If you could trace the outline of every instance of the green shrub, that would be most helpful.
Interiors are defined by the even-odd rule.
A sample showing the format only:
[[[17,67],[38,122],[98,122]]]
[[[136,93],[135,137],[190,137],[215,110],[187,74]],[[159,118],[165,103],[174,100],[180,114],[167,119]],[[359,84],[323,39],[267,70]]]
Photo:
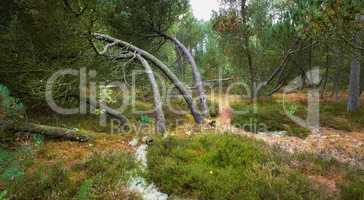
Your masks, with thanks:
[[[20,111],[23,111],[24,107],[20,100],[11,96],[10,97],[10,92],[8,88],[5,86],[1,84],[0,85],[0,111],[1,109],[5,113],[7,117],[14,117],[18,115]]]
[[[155,143],[150,149],[148,155],[148,175],[149,179],[158,185],[162,191],[173,195],[182,196],[187,198],[206,199],[235,199],[239,200],[244,199],[324,199],[321,191],[310,183],[309,179],[297,171],[290,169],[283,163],[276,159],[274,153],[261,143],[245,138],[223,135],[208,135],[184,139],[170,138],[162,140],[157,138]]]
[[[5,190],[3,191],[1,191],[0,194],[0,200],[8,200],[7,195],[7,191]]]
[[[87,180],[86,180],[82,183],[79,191],[76,196],[77,196],[76,199],[79,200],[89,200],[90,196],[93,183],[93,181],[89,179]]]
[[[241,114],[234,112],[232,120],[232,124],[239,127],[251,132],[276,131],[286,131],[289,136],[294,136],[304,138],[308,136],[309,130],[297,124],[289,118],[283,109],[283,104],[273,101],[262,101],[257,104],[257,112],[254,111],[253,105],[245,103],[237,103],[232,105],[233,111],[246,111]],[[288,113],[293,115],[304,116],[304,110],[302,106],[297,104],[290,104],[286,105]]]
[[[360,175],[357,173],[351,173],[347,175],[347,177],[340,182],[342,183],[339,184],[341,192],[341,196],[343,200],[363,200],[364,198],[364,174],[362,171]]]
[[[24,172],[21,166],[18,161],[14,160],[16,161],[10,162],[12,163],[8,166],[7,167],[0,176],[0,180],[3,181],[11,181],[13,180],[21,177],[24,176]]]
[[[116,152],[112,153],[96,153],[91,156],[79,164],[68,168],[65,163],[61,162],[51,164],[43,163],[31,166],[31,173],[27,173],[15,178],[5,180],[5,187],[9,193],[9,198],[18,200],[47,199],[57,200],[72,199],[82,200],[87,199],[128,199],[139,199],[136,197],[131,196],[125,192],[125,187],[128,180],[133,173],[137,167],[131,155],[121,152]],[[14,169],[8,166],[7,169]],[[7,174],[14,174],[12,171]],[[24,173],[24,169],[20,172]]]
[[[66,168],[60,163],[55,165],[51,167],[47,166],[42,166],[33,173],[16,180],[12,182],[9,182],[7,187],[12,199],[22,200],[43,199],[71,199],[77,191],[77,185],[70,178],[70,171]]]
[[[10,161],[15,158],[14,154],[2,148],[0,148],[0,172],[2,172],[7,166],[9,161]]]
[[[347,110],[347,106],[346,102],[341,102],[335,103],[329,102],[325,102],[321,104],[320,109],[321,120],[320,121],[322,126],[347,131],[352,131],[356,129],[359,130],[363,128],[364,128],[364,108],[362,108],[356,112],[354,113],[348,113]]]
[[[122,152],[115,152],[111,153],[95,153],[93,156],[77,166],[75,170],[84,172],[88,178],[81,186],[79,194],[86,193],[87,190],[92,192],[89,195],[90,199],[111,199],[109,200],[118,199],[125,199],[129,198],[133,199],[137,199],[137,197],[128,197],[125,191],[125,186],[130,177],[134,174],[138,173],[138,167],[134,160],[132,156],[126,153]],[[90,189],[91,185],[93,187],[90,191]]]

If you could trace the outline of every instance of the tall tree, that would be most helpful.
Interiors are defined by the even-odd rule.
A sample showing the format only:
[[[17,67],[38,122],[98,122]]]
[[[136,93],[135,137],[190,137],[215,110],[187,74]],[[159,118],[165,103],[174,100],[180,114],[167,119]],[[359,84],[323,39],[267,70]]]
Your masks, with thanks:
[[[354,112],[358,110],[360,106],[360,95],[361,91],[360,85],[361,69],[360,60],[361,54],[359,50],[355,49],[354,48],[353,53],[351,67],[350,80],[349,89],[348,110],[348,112]],[[353,39],[353,46],[357,46],[359,42],[358,36],[354,36]]]

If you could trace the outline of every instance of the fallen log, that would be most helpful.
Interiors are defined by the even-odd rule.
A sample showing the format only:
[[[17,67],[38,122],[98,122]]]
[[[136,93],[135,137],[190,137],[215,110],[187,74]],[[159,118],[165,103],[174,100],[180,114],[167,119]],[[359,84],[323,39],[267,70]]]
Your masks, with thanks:
[[[85,142],[89,141],[90,138],[86,136],[82,135],[77,131],[62,128],[49,126],[42,125],[31,123],[18,122],[8,121],[0,121],[0,130],[3,130],[13,132],[36,134],[42,135],[48,138],[65,140],[79,142]]]

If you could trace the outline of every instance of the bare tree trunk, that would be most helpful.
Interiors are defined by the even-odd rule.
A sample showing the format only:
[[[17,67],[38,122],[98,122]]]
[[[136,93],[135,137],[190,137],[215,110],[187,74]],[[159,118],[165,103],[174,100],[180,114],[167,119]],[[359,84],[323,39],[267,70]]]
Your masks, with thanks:
[[[197,110],[195,106],[191,95],[188,91],[184,85],[176,76],[164,63],[154,56],[148,52],[128,43],[124,41],[117,39],[114,38],[110,36],[102,34],[94,33],[93,36],[98,40],[108,42],[120,47],[126,49],[130,52],[135,52],[150,61],[163,72],[179,91],[181,93],[189,107],[190,110],[197,124],[202,124],[203,120],[202,116],[200,114]]]
[[[0,128],[1,130],[5,130],[13,132],[26,133],[37,134],[42,135],[49,138],[60,139],[72,141],[82,142],[86,142],[90,139],[87,136],[81,135],[76,131],[66,129],[57,127],[53,127],[49,126],[41,125],[30,123],[17,122],[9,121],[0,121]]]
[[[330,62],[329,47],[330,46],[326,45],[326,67],[324,81],[323,79],[322,85],[321,98],[324,98],[325,96],[326,89],[329,78],[329,74]]]
[[[354,112],[358,110],[360,106],[360,73],[361,69],[360,62],[360,51],[355,49],[353,49],[353,55],[351,67],[350,81],[349,90],[348,108],[348,112]],[[358,36],[354,36],[353,41],[353,45],[358,45],[359,40]]]
[[[158,85],[153,72],[152,69],[149,64],[142,56],[138,55],[137,56],[138,60],[141,62],[145,69],[146,74],[147,74],[151,84],[153,93],[155,109],[156,129],[157,133],[165,133],[166,129],[165,122],[166,122],[163,110],[161,98]]]
[[[258,92],[257,89],[257,87],[256,70],[253,64],[252,56],[249,47],[249,37],[247,37],[243,40],[245,40],[245,44],[246,52],[248,59],[248,63],[250,75],[251,89],[251,101],[253,101],[257,99]]]
[[[314,47],[312,45],[309,49],[308,56],[308,63],[309,61],[308,65],[309,67],[308,71],[311,71],[313,66]],[[310,42],[311,45],[313,43],[313,39],[311,37]]]
[[[206,96],[205,92],[204,85],[201,75],[201,74],[198,68],[195,60],[191,53],[183,43],[179,41],[176,37],[172,37],[165,34],[161,33],[162,36],[168,39],[174,43],[183,53],[188,62],[191,64],[192,68],[192,72],[193,78],[195,82],[195,85],[199,99],[199,106],[201,111],[204,116],[208,116],[209,112],[207,104]]]
[[[177,58],[176,62],[177,66],[177,72],[181,81],[184,81],[185,79],[185,73],[184,64],[181,54],[181,50],[176,45],[175,50]]]
[[[360,98],[363,93],[364,89],[364,78],[362,77],[361,76],[361,81],[360,92],[359,96]]]
[[[250,100],[253,101],[257,99],[258,93],[261,88],[258,88],[257,77],[257,70],[254,65],[253,60],[252,52],[250,50],[250,43],[249,45],[250,38],[248,30],[243,32],[242,37],[246,55],[248,59],[248,63],[250,78],[251,85],[250,86],[251,89],[250,93]],[[247,28],[248,26],[248,19],[247,2],[246,0],[242,0],[241,3],[241,8],[240,13],[242,20],[243,25]]]
[[[335,101],[338,102],[340,101],[340,90],[341,72],[341,68],[343,65],[343,51],[341,48],[338,53],[338,58],[335,71],[334,82],[334,89]]]

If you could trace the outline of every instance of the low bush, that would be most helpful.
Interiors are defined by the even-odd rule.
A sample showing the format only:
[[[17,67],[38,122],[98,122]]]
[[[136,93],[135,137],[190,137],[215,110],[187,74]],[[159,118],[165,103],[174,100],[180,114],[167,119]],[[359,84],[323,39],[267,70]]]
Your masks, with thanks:
[[[10,199],[24,200],[47,199],[57,200],[72,199],[82,200],[87,199],[104,199],[108,200],[119,199],[138,199],[140,198],[126,191],[126,184],[131,175],[136,172],[137,166],[130,154],[119,152],[112,153],[96,153],[82,162],[74,166],[69,166],[61,161],[54,163],[35,163],[30,167],[21,169],[25,173],[20,176],[14,177],[5,181],[5,188]]]
[[[305,128],[300,126],[290,119],[288,115],[296,115],[300,116],[304,115],[302,106],[297,104],[286,105],[287,114],[284,110],[283,104],[271,100],[269,101],[262,101],[257,104],[257,111],[254,110],[254,105],[248,103],[242,102],[233,104],[232,107],[234,111],[232,122],[233,125],[246,130],[254,133],[259,132],[269,131],[273,132],[278,131],[286,131],[289,136],[294,136],[304,138],[308,136],[309,130]]]
[[[347,106],[346,102],[340,102],[336,103],[330,102],[323,102],[325,103],[321,103],[320,110],[321,120],[321,125],[325,127],[328,127],[340,130],[349,131],[359,130],[363,128],[364,128],[364,108],[359,109],[357,112],[352,113],[348,113],[347,110]]]
[[[341,192],[341,196],[343,200],[363,200],[364,198],[364,172],[362,171],[360,172],[355,172],[347,174],[345,178],[339,184],[339,185]]]
[[[307,177],[295,170],[291,169],[279,159],[275,159],[276,155],[264,145],[258,142],[245,138],[223,135],[207,135],[184,139],[173,138],[163,139],[156,139],[155,143],[150,149],[148,156],[148,175],[149,179],[158,185],[163,192],[174,195],[188,198],[205,199],[304,199],[325,199],[326,194],[316,186],[310,183]]]

